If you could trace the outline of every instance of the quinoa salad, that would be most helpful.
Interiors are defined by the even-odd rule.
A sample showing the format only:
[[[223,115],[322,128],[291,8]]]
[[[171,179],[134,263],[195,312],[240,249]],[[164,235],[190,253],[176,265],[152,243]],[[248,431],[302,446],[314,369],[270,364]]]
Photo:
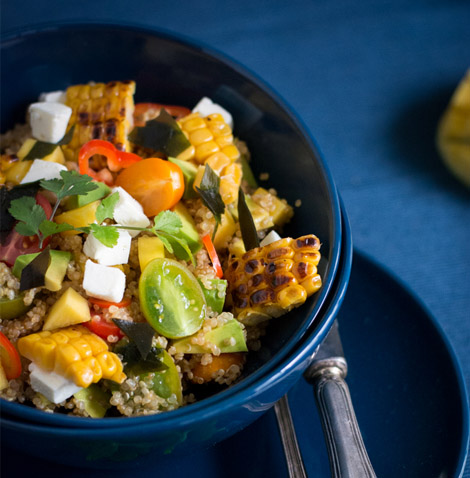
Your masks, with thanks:
[[[179,408],[228,387],[241,377],[248,354],[259,349],[270,321],[301,305],[322,286],[317,268],[320,257],[320,241],[313,233],[298,238],[282,237],[283,226],[292,218],[293,208],[272,189],[260,187],[250,167],[252,160],[247,145],[235,136],[232,114],[205,96],[195,105],[174,106],[155,103],[134,103],[135,81],[70,85],[66,90],[44,93],[27,110],[25,123],[1,135],[0,186],[1,205],[0,240],[0,397],[48,412],[96,418],[154,414]],[[266,181],[269,171],[261,175]]]

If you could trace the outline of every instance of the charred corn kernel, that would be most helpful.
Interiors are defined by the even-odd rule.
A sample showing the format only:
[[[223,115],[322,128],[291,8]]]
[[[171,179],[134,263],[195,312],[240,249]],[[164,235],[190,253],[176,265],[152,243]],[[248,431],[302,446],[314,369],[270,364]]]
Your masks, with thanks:
[[[72,113],[69,123],[69,128],[75,124],[73,137],[69,144],[63,147],[67,160],[76,160],[81,146],[92,139],[102,139],[112,142],[120,150],[130,150],[127,137],[133,126],[135,81],[128,81],[77,85],[69,87],[66,92],[66,104],[72,108]]]
[[[203,118],[197,113],[191,113],[191,114],[179,120],[178,123],[190,142],[194,149],[190,151],[188,149],[178,157],[186,160],[191,159],[201,164],[206,163],[210,157],[218,152],[225,154],[232,162],[239,158],[240,154],[233,142],[233,137],[231,129],[220,114],[213,114]]]
[[[268,211],[275,226],[281,226],[290,220],[293,215],[293,208],[284,200],[278,198],[277,196],[262,188],[258,188],[251,197],[253,201]]]
[[[320,259],[320,243],[317,237],[313,235],[306,235],[296,239],[284,238],[266,246],[252,249],[241,256],[231,255],[225,274],[229,284],[228,291],[228,303],[232,306],[234,314],[242,323],[253,325],[273,317],[277,317],[304,303],[306,299],[320,288],[322,282],[317,270],[318,263]]]
[[[17,344],[21,354],[45,370],[53,371],[74,381],[78,386],[87,387],[92,383],[98,382],[101,378],[113,380],[120,383],[126,378],[121,361],[117,355],[109,351],[106,342],[82,326],[62,328],[55,332],[44,331],[20,338]]]

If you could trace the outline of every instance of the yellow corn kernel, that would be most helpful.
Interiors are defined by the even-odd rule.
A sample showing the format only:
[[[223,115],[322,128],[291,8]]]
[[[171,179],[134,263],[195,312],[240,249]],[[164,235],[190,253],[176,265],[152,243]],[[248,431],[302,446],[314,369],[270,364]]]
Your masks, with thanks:
[[[213,154],[219,151],[219,147],[215,141],[209,141],[195,146],[195,159],[198,163],[203,164],[208,157]]]
[[[221,176],[220,185],[219,189],[222,199],[225,204],[229,204],[237,200],[238,196],[239,188],[241,184],[242,176],[242,170],[241,166],[237,163],[232,163],[225,167]]]
[[[217,136],[215,139],[216,142],[221,149],[222,150],[226,147],[232,145],[233,141],[233,136],[232,134],[228,134],[228,135]]]
[[[300,285],[296,284],[292,284],[287,287],[283,288],[277,295],[277,300],[279,304],[282,308],[296,307],[304,303],[307,297],[307,293],[305,289]]]
[[[22,354],[31,360],[35,357],[39,357],[38,365],[47,370],[52,370],[54,366],[55,360],[55,354],[56,342],[50,338],[44,338],[44,339],[34,343],[31,356],[29,356],[24,353]]]
[[[179,121],[180,125],[185,132],[190,133],[196,130],[207,128],[203,118],[200,117],[198,113],[193,113],[184,118]]]
[[[310,296],[321,288],[322,282],[320,275],[316,274],[315,274],[300,282],[300,284],[307,292],[308,296]]]
[[[229,166],[231,161],[225,154],[219,151],[213,154],[208,158],[206,162],[217,174],[221,175],[225,168]]]
[[[122,363],[117,355],[109,351],[106,342],[81,325],[74,327],[67,327],[54,332],[44,331],[18,339],[18,348],[21,354],[47,371],[54,371],[72,380],[78,385],[84,387],[97,382],[102,378],[113,380],[121,382],[125,379]]]
[[[214,140],[214,137],[210,131],[206,128],[202,128],[189,133],[189,141],[193,144],[199,145]]]
[[[228,156],[232,162],[235,161],[240,158],[240,154],[237,148],[234,144],[233,144],[223,147],[222,152]]]

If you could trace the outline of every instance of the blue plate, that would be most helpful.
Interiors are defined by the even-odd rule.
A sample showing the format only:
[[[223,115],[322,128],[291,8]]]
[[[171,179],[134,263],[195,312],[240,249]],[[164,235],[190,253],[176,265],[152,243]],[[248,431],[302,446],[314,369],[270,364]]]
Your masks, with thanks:
[[[409,477],[420,478],[461,476],[467,452],[469,435],[468,404],[462,375],[453,351],[438,325],[416,298],[395,278],[356,250],[350,283],[340,316],[340,329],[350,369],[348,380],[357,415],[371,460],[378,476],[385,478]],[[273,478],[288,476],[273,410],[241,432],[208,450],[176,460],[169,459],[153,467],[123,472],[122,476],[154,477],[159,476],[219,478],[269,476]],[[288,395],[302,452],[309,476],[320,478],[330,478],[328,459],[311,389],[305,381],[300,381]],[[50,477],[83,477],[84,469],[66,467],[29,457],[26,461],[20,453],[2,450],[2,476],[24,476],[41,470]],[[115,478],[116,471],[87,471],[88,478]]]

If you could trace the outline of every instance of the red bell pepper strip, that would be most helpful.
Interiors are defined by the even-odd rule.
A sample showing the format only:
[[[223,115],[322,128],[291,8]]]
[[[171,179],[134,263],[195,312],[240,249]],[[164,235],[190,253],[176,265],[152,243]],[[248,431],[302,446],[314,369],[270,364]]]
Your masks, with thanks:
[[[21,375],[22,370],[21,361],[18,351],[16,349],[6,336],[0,331],[0,358],[2,366],[5,372],[6,378],[9,380],[17,378]]]
[[[204,244],[208,253],[214,269],[218,278],[223,278],[223,272],[220,261],[213,243],[211,239],[210,234],[206,234],[206,235],[202,237],[203,244]]]
[[[91,140],[83,145],[80,150],[78,159],[79,167],[79,172],[82,174],[86,174],[96,180],[100,180],[100,174],[89,167],[89,159],[93,156],[98,154],[106,157],[109,170],[115,172],[123,168],[126,168],[142,159],[141,157],[133,153],[120,151],[110,142],[102,140]]]

